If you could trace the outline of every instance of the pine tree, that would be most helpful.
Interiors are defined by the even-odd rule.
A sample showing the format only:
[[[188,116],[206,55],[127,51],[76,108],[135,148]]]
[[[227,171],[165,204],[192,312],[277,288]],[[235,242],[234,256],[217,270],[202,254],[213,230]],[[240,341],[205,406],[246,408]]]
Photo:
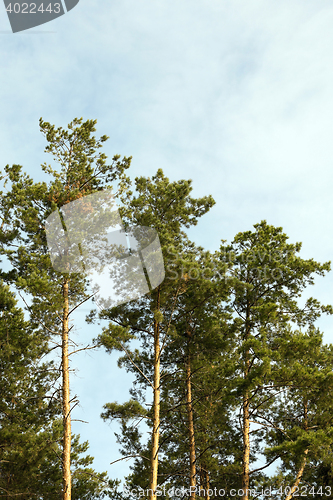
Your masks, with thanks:
[[[197,223],[198,218],[208,211],[214,202],[210,196],[197,199],[190,198],[191,181],[170,182],[164,175],[161,169],[151,178],[140,177],[135,180],[137,196],[129,195],[123,198],[124,206],[122,212],[124,226],[142,226],[154,228],[158,233],[166,266],[165,280],[154,290],[140,299],[107,311],[100,316],[112,321],[100,338],[100,342],[110,351],[116,347],[127,351],[122,361],[128,369],[136,374],[138,384],[145,387],[152,387],[153,403],[147,416],[141,404],[140,416],[146,419],[151,429],[151,439],[149,445],[150,460],[149,481],[145,486],[149,491],[149,499],[155,500],[158,486],[158,467],[161,445],[164,441],[164,432],[162,424],[160,392],[168,367],[162,369],[164,352],[172,339],[172,322],[178,308],[179,298],[184,290],[186,279],[186,270],[190,263],[188,257],[191,253],[192,244],[188,241],[184,230]],[[141,352],[130,352],[127,343],[134,335],[142,344]],[[134,449],[139,450],[144,460],[143,468],[147,472],[147,451],[134,444]],[[108,406],[105,418],[115,416],[114,407]],[[176,256],[172,263],[168,259],[168,252]],[[125,438],[132,433],[128,428],[124,427]],[[133,450],[133,444],[127,441],[128,451]],[[146,477],[146,473],[141,473],[141,482]],[[136,390],[136,399],[139,399],[140,391]],[[137,432],[130,437],[138,438]],[[129,408],[123,407],[123,412]]]
[[[59,418],[61,409],[56,397],[55,383],[58,376],[53,362],[39,361],[49,353],[47,338],[41,330],[33,328],[30,321],[25,320],[23,311],[18,308],[13,293],[9,291],[9,287],[1,283],[0,292],[0,425],[0,498],[22,497],[28,500],[36,497],[51,500],[58,500],[61,496],[61,430],[62,424]],[[73,499],[100,499],[116,488],[116,484],[107,478],[106,473],[97,473],[91,468],[92,458],[81,456],[89,448],[87,443],[79,443],[79,436],[73,436],[72,451],[73,483]]]
[[[255,455],[251,454],[250,429],[251,421],[261,422],[274,400],[277,389],[271,379],[271,371],[278,358],[279,340],[290,331],[291,322],[300,327],[307,325],[311,326],[323,312],[333,313],[331,306],[321,306],[317,300],[309,297],[304,307],[300,307],[298,300],[306,286],[313,284],[315,275],[323,275],[330,270],[330,263],[320,264],[312,259],[302,259],[298,254],[301,249],[301,243],[291,244],[287,243],[288,236],[282,232],[282,228],[270,226],[264,221],[254,226],[254,230],[237,234],[230,246],[222,245],[220,254],[221,260],[233,262],[233,271],[229,275],[238,278],[232,294],[232,304],[235,314],[235,324],[238,330],[236,337],[238,345],[236,351],[239,361],[237,370],[239,377],[236,387],[241,401],[239,405],[242,418],[243,450],[243,464],[242,479],[243,499],[247,500],[250,487],[250,477],[254,478],[279,456],[275,456],[264,466],[250,471],[250,462],[255,459]],[[252,443],[253,451],[260,450],[261,433],[257,432],[257,440]]]
[[[0,493],[1,497],[9,497],[15,494],[24,494],[28,496],[34,492],[39,491],[42,486],[39,480],[39,470],[50,456],[50,447],[56,442],[58,437],[57,432],[53,425],[54,418],[58,416],[59,406],[52,396],[52,390],[56,377],[51,363],[39,363],[38,360],[48,352],[47,340],[43,332],[33,329],[30,323],[24,320],[23,312],[17,307],[15,298],[7,286],[1,283],[0,288],[0,373],[0,446],[1,452]]]
[[[231,337],[227,322],[230,314],[227,307],[228,285],[218,279],[219,273],[225,272],[225,264],[220,269],[217,261],[208,253],[199,248],[197,252],[197,259],[188,259],[190,264],[187,270],[184,291],[181,296],[172,323],[174,330],[173,341],[168,347],[166,355],[167,362],[173,371],[163,386],[162,398],[165,409],[165,426],[169,426],[171,431],[168,446],[174,461],[167,455],[164,466],[165,470],[176,470],[178,475],[173,478],[179,488],[185,484],[181,475],[184,464],[188,464],[189,486],[190,498],[196,498],[196,491],[200,490],[200,494],[207,496],[210,489],[210,477],[213,453],[219,453],[220,435],[216,434],[212,439],[213,414],[218,410],[218,421],[223,423],[223,438],[225,438],[229,421],[227,417],[226,400],[223,396],[228,384],[228,379],[233,373],[233,368],[228,359],[228,355]],[[219,380],[215,377],[218,372],[220,376]]]
[[[69,379],[69,346],[70,316],[78,305],[89,298],[87,291],[87,279],[81,272],[71,273],[67,267],[64,272],[56,271],[52,266],[47,244],[45,229],[48,216],[68,203],[90,194],[110,188],[110,182],[119,182],[120,193],[126,184],[125,170],[129,167],[131,159],[124,157],[121,161],[119,155],[114,156],[111,165],[107,165],[105,153],[98,152],[108,137],[103,135],[99,140],[94,137],[96,121],[90,120],[74,119],[68,126],[68,130],[57,128],[40,119],[40,128],[48,143],[46,150],[60,166],[59,171],[44,163],[41,169],[50,177],[50,182],[34,182],[18,165],[6,166],[2,177],[11,183],[10,190],[2,197],[1,210],[3,232],[7,235],[7,246],[5,253],[12,267],[11,274],[7,274],[7,279],[12,279],[18,289],[30,294],[32,302],[29,308],[32,320],[36,325],[40,325],[61,348],[62,356],[62,393],[61,397],[63,416],[62,464],[63,474],[63,500],[71,500],[71,473],[70,469],[71,437],[71,405],[77,401],[70,398]]]
[[[267,430],[266,437],[267,447],[265,451],[268,460],[277,455],[281,459],[280,473],[270,481],[278,489],[283,489],[280,493],[281,497],[290,500],[294,494],[302,492],[305,497],[307,490],[311,497],[310,488],[317,495],[323,487],[330,485],[322,483],[318,478],[324,466],[329,472],[333,465],[332,451],[333,443],[332,395],[333,385],[333,346],[324,345],[322,341],[322,335],[318,329],[311,327],[305,332],[297,331],[292,333],[288,332],[279,339],[278,362],[274,369],[274,384],[280,387],[280,393],[275,399],[274,404],[262,423]],[[322,493],[329,497],[328,490]]]

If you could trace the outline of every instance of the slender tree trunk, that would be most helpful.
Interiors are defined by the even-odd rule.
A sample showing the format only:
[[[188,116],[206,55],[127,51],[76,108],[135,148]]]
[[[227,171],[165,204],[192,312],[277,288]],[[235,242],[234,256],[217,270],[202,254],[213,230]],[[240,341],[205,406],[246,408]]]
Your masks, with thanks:
[[[249,470],[250,448],[250,433],[249,410],[249,394],[247,390],[243,397],[243,461],[242,478],[243,500],[248,500],[249,480]]]
[[[7,485],[6,500],[10,500],[9,488],[10,486],[10,476],[8,473],[7,478]]]
[[[249,469],[250,465],[250,397],[249,391],[246,389],[243,396],[243,402],[242,406],[243,414],[243,455],[242,478],[243,500],[248,500],[250,481],[250,473]],[[250,313],[250,309],[249,302],[247,302],[245,329],[245,342],[249,339],[250,333],[250,327],[249,323]],[[246,348],[244,362],[244,380],[248,377],[250,369],[250,352]]]
[[[200,472],[199,474],[200,478],[200,482],[199,495],[200,497],[205,496],[205,479],[204,466],[202,463],[200,466]]]
[[[204,457],[202,457],[202,461],[200,465],[200,485],[199,496],[203,496],[206,500],[210,500],[209,489],[210,491],[210,480],[209,469]],[[212,407],[212,402],[209,403],[209,397],[210,396],[206,395],[205,400],[206,400],[205,415],[204,424],[205,426],[203,442],[203,449],[207,451],[207,445],[208,441],[207,436],[207,430],[209,426],[208,419],[208,407]]]
[[[205,463],[202,463],[200,467],[200,484],[199,495],[200,497],[204,497],[206,500],[210,500],[209,489],[210,491],[210,479],[209,472]]]
[[[290,493],[286,496],[285,500],[289,500],[293,497],[293,493],[294,493],[301,480],[306,464],[307,458],[308,450],[307,448],[304,452],[304,456],[302,461],[301,466],[297,474],[296,479],[291,489]]]
[[[193,414],[192,399],[191,388],[191,360],[189,354],[186,363],[186,392],[187,414],[188,418],[189,440],[190,462],[190,499],[195,500],[196,496],[195,492],[196,486],[196,466],[195,443],[194,427]]]
[[[156,494],[158,470],[159,432],[160,434],[160,330],[159,321],[155,319],[154,322],[154,379],[153,383],[154,387],[153,396],[153,422],[152,439],[151,460],[150,483],[150,500],[156,500]],[[158,287],[157,292],[157,306],[156,310],[160,311],[160,290]]]
[[[206,496],[206,500],[210,500],[209,489],[210,491],[210,481],[209,472],[207,468],[206,467],[205,474],[205,482]]]
[[[69,328],[68,326],[69,322],[68,317],[69,311],[68,286],[68,280],[65,280],[63,284],[63,297],[64,301],[63,310],[62,339],[62,376],[63,420],[63,452],[62,461],[63,483],[63,500],[71,500],[71,473],[70,469],[71,459],[71,426],[70,403],[69,372],[68,343]]]
[[[304,452],[304,456],[301,463],[301,466],[296,476],[296,479],[291,489],[290,493],[286,496],[285,500],[290,500],[292,497],[301,480],[306,465],[307,459],[308,450],[307,448]],[[308,404],[306,400],[304,403],[304,428],[307,433],[308,430]]]

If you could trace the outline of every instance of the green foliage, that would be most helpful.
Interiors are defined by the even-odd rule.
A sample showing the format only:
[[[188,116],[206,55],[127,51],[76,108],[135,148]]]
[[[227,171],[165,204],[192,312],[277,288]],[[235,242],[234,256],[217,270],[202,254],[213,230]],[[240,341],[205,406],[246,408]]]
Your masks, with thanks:
[[[21,334],[17,345],[8,346],[4,344],[4,354],[8,356],[14,367],[13,371],[20,382],[15,390],[13,385],[5,388],[9,398],[12,390],[14,410],[17,401],[26,406],[24,391],[28,392],[29,406],[21,408],[22,422],[27,428],[19,428],[20,420],[13,420],[10,412],[6,411],[8,427],[4,426],[1,430],[4,434],[4,441],[13,455],[9,462],[15,464],[15,472],[9,471],[10,478],[21,491],[40,493],[42,498],[59,498],[61,494],[61,440],[62,426],[55,421],[61,407],[61,391],[52,385],[55,381],[52,374],[59,375],[53,365],[51,372],[42,365],[33,374],[29,374],[30,356],[34,356],[34,363],[51,350],[48,345],[51,340],[58,348],[64,322],[64,302],[63,285],[65,280],[69,285],[69,316],[79,304],[89,298],[88,283],[84,275],[79,273],[68,275],[56,271],[52,266],[48,250],[45,229],[46,218],[54,211],[72,201],[102,190],[111,189],[110,182],[118,182],[117,195],[125,194],[128,182],[125,172],[130,165],[131,159],[117,155],[113,157],[111,164],[107,164],[106,154],[99,152],[108,137],[102,136],[99,140],[94,137],[96,121],[75,119],[68,125],[68,130],[57,128],[41,119],[40,128],[47,141],[46,152],[52,155],[54,161],[58,164],[57,168],[43,163],[42,168],[49,180],[34,182],[19,165],[6,166],[0,176],[3,183],[0,207],[1,226],[0,235],[0,252],[7,260],[11,270],[1,273],[3,279],[28,295],[29,323],[20,330],[26,329],[26,338],[34,342],[19,356],[19,348],[25,349],[26,342]],[[88,499],[103,498],[113,483],[103,474],[98,476],[88,465],[92,462],[86,459],[86,466],[81,458],[75,459],[75,450],[79,445],[74,442],[73,475],[73,498]],[[10,335],[15,339],[15,324],[10,325]],[[28,377],[23,377],[23,367],[27,370]],[[15,445],[11,449],[8,443],[10,438]],[[41,404],[40,411],[36,411],[36,403]],[[10,402],[2,395],[5,402],[10,406]],[[5,376],[4,381],[9,383],[10,379]],[[13,358],[18,355],[18,359],[14,362]],[[22,358],[22,367],[18,362]]]
[[[124,327],[120,325],[109,324],[108,327],[104,327],[101,333],[96,341],[95,341],[97,345],[102,345],[106,348],[107,352],[111,352],[113,350],[122,350],[123,348],[122,346],[128,342],[132,339],[136,339],[134,335],[130,334],[129,327]]]
[[[147,415],[147,411],[141,406],[139,402],[134,400],[130,400],[123,404],[113,403],[108,403],[103,407],[106,411],[101,414],[101,416],[104,420],[113,419],[120,419],[125,422],[129,421],[131,419],[139,417],[143,418]]]
[[[16,301],[8,286],[0,282],[0,451],[0,497],[22,496],[27,499],[39,497],[49,500],[58,500],[61,496],[61,446],[62,424],[59,418],[61,409],[55,384],[58,376],[53,362],[43,362],[39,361],[49,352],[47,340],[40,331],[32,327],[30,322],[25,320],[23,313],[17,306]],[[118,484],[108,479],[106,473],[97,474],[90,466],[93,460],[90,456],[81,456],[87,451],[88,443],[79,444],[79,436],[73,436],[73,452],[72,456],[73,472],[73,499],[80,500],[102,499],[110,492],[110,498],[115,498],[112,493]]]
[[[101,312],[91,311],[87,322],[108,321],[95,341],[95,346],[103,346],[109,354],[116,349],[122,353],[117,364],[135,375],[129,401],[121,404],[114,402],[105,404],[101,416],[106,421],[119,420],[122,431],[117,435],[121,455],[132,459],[131,471],[126,480],[127,487],[146,489],[149,484],[153,418],[154,414],[148,389],[154,389],[157,360],[160,364],[160,400],[159,486],[188,487],[190,456],[189,413],[193,419],[197,484],[203,489],[225,489],[224,499],[231,499],[230,488],[241,489],[244,460],[244,402],[248,403],[250,427],[250,487],[292,487],[299,476],[299,485],[333,486],[333,346],[323,344],[322,335],[315,325],[321,314],[333,314],[332,306],[322,304],[311,296],[300,306],[303,292],[330,269],[330,264],[301,258],[301,243],[290,243],[282,228],[272,226],[263,221],[250,230],[237,234],[230,245],[223,241],[219,251],[212,254],[189,240],[186,233],[215,203],[211,196],[193,198],[191,180],[170,181],[160,168],[153,177],[136,177],[133,192],[126,173],[132,158],[115,155],[109,165],[102,148],[108,138],[104,135],[98,139],[94,136],[96,120],[74,119],[65,130],[40,119],[40,129],[47,141],[46,152],[52,155],[57,167],[43,163],[42,169],[48,181],[34,182],[18,165],[6,166],[0,176],[3,183],[0,200],[0,255],[9,262],[10,270],[0,272],[0,436],[0,496],[60,500],[62,487],[61,458],[62,435],[61,396],[57,383],[58,367],[46,357],[51,351],[50,339],[57,344],[62,327],[64,279],[68,281],[70,310],[89,298],[88,282],[83,274],[60,273],[53,269],[48,252],[45,231],[46,218],[67,203],[117,185],[116,195],[121,202],[120,212],[125,226],[149,226],[158,232],[165,265],[165,279],[158,287],[139,299]],[[79,443],[79,436],[72,436],[72,500],[123,499],[127,496],[116,491],[119,482],[93,470],[87,443]],[[25,319],[5,281],[28,296],[29,320]],[[279,467],[269,476],[267,466],[278,463]],[[274,495],[277,500],[286,498],[282,492]]]
[[[103,312],[101,316],[131,329],[141,341],[141,348],[130,351],[128,346],[119,364],[135,374],[136,380],[132,393],[141,406],[145,401],[144,393],[152,378],[153,354],[150,342],[150,326],[155,320],[166,334],[163,341],[161,397],[161,441],[159,466],[160,484],[186,485],[189,472],[189,440],[186,402],[186,368],[190,362],[196,451],[197,483],[204,487],[241,488],[242,462],[242,429],[236,416],[242,409],[244,393],[250,398],[251,421],[257,424],[251,435],[251,486],[269,485],[277,481],[265,475],[265,465],[254,466],[259,454],[266,456],[267,466],[279,458],[283,460],[283,469],[286,479],[289,473],[297,474],[305,449],[309,449],[305,478],[309,470],[319,471],[323,463],[330,468],[331,439],[330,420],[320,409],[320,404],[327,415],[332,414],[327,399],[331,377],[329,348],[322,346],[321,334],[312,326],[322,313],[332,314],[332,306],[323,306],[314,298],[308,298],[303,308],[298,301],[306,287],[314,283],[315,274],[322,276],[330,269],[330,263],[321,264],[312,259],[303,259],[299,255],[301,244],[291,244],[281,228],[270,226],[264,221],[254,226],[254,230],[238,234],[231,245],[222,244],[220,251],[213,256],[189,242],[178,225],[177,232],[167,218],[155,222],[155,208],[160,206],[163,193],[156,187],[163,184],[164,192],[171,192],[162,175],[158,173],[152,186],[146,181],[137,181],[142,197],[133,198],[132,206],[140,207],[138,214],[132,209],[132,216],[138,224],[155,223],[161,233],[167,278],[160,288],[160,307],[156,308],[154,291],[142,301]],[[144,442],[137,428],[139,415],[129,413],[127,419],[122,419],[122,435],[118,437],[122,455],[136,455],[131,474],[127,479],[129,486],[146,488],[149,480],[149,442]],[[301,414],[305,395],[313,394],[311,414],[319,420],[311,420],[316,429],[304,431],[304,421],[292,422],[292,415]],[[120,418],[126,406],[113,403],[103,415],[104,419]],[[308,327],[306,334],[298,329]],[[171,204],[164,198],[166,208]],[[327,401],[320,403],[319,396]]]

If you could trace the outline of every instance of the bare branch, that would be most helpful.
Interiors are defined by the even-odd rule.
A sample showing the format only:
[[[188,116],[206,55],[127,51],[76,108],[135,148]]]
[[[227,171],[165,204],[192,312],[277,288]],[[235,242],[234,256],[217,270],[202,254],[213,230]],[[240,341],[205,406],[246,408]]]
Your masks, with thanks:
[[[73,312],[84,303],[94,296],[97,293],[95,293],[91,295],[87,298],[86,298],[74,307],[72,309],[68,314],[68,318],[72,312]]]
[[[121,348],[122,348],[127,355],[130,361],[134,366],[141,374],[147,381],[153,389],[154,391],[154,387],[150,380],[148,378],[142,371],[134,362],[131,357],[129,353],[123,344],[120,343]]]
[[[281,457],[281,454],[277,456],[267,464],[265,466],[261,467],[249,472],[249,476],[250,475],[256,472],[264,469],[271,465],[274,461]]]
[[[97,345],[95,346],[89,346],[75,350],[68,354],[68,356],[69,356],[75,353],[86,350],[95,349],[98,347]]]
[[[118,462],[123,460],[127,460],[131,458],[135,458],[138,457],[143,458],[147,460],[151,460],[146,457],[139,455],[130,455],[125,457],[124,457],[116,460],[110,463],[110,465],[111,465]]]

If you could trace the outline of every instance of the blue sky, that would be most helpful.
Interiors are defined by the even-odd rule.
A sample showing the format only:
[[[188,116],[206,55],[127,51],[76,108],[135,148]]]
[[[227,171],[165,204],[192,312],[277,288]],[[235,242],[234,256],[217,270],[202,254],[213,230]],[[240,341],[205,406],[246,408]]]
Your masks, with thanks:
[[[193,178],[194,196],[213,195],[217,203],[190,234],[196,242],[212,250],[217,249],[221,238],[231,240],[235,234],[264,219],[271,224],[282,226],[292,241],[303,241],[303,255],[321,261],[333,259],[332,217],[333,101],[333,7],[331,1],[287,0],[252,0],[248,2],[236,0],[161,0],[157,2],[132,0],[80,0],[79,4],[69,13],[48,24],[26,32],[12,34],[4,7],[0,6],[0,152],[1,164],[18,163],[38,180],[40,164],[48,160],[43,151],[45,143],[38,126],[39,117],[63,127],[74,117],[98,119],[98,133],[111,136],[104,151],[110,156],[116,153],[133,157],[131,175],[153,175],[159,167],[172,179]],[[77,373],[72,386],[81,399],[81,407],[73,417],[90,421],[85,426],[74,422],[73,429],[89,440],[97,469],[109,471],[113,477],[122,477],[129,467],[123,463],[107,466],[119,457],[112,429],[98,418],[104,403],[115,400],[126,401],[130,377],[116,368],[116,356],[91,352],[76,356]],[[311,293],[327,304],[333,300],[333,278],[318,279]],[[88,339],[99,332],[84,325],[82,310],[77,337]],[[333,317],[320,322],[327,341],[333,341]]]

